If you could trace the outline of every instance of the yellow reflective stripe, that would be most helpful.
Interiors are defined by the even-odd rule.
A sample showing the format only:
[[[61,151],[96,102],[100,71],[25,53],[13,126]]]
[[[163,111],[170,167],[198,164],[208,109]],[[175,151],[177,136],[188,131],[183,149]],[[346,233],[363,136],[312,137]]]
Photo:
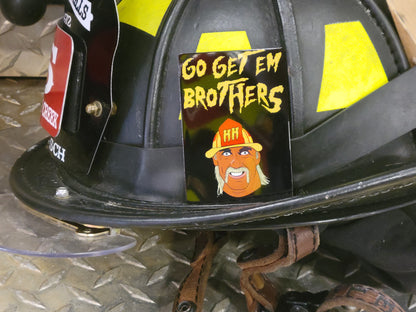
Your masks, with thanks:
[[[196,191],[190,190],[192,189],[187,189],[186,194],[187,192],[187,200],[191,202],[199,202],[201,200],[195,192]]]
[[[325,50],[323,76],[317,110],[318,112],[345,108],[355,103],[388,82],[388,79],[385,72],[376,50],[361,22],[357,21],[326,25],[325,28]]]
[[[245,50],[250,50],[251,46],[246,31],[230,31],[228,32],[222,32],[202,33],[198,44],[196,52],[198,53],[211,52],[222,51]]]
[[[118,10],[120,22],[130,25],[148,33],[153,36],[156,36],[158,30],[164,16],[172,0],[122,0],[118,5]]]

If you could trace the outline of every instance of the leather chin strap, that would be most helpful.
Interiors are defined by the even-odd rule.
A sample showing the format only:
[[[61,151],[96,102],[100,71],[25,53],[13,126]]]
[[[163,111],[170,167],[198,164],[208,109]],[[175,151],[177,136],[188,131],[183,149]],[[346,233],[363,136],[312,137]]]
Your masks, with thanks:
[[[350,307],[354,307],[369,312],[404,312],[406,311],[391,298],[382,292],[378,290],[368,286],[356,284],[351,285],[341,285],[332,290],[321,305],[316,312],[324,312],[334,308],[345,306]]]
[[[273,253],[268,256],[261,258],[254,257],[258,259],[247,261],[239,261],[239,265],[242,270],[240,281],[240,285],[246,297],[248,312],[254,312],[261,311],[262,307],[270,311],[275,311],[277,307],[278,294],[277,290],[271,283],[264,274],[273,272],[282,267],[286,267],[292,265],[297,261],[314,252],[319,247],[319,229],[316,227],[300,227],[286,230],[286,236],[280,234],[277,248]]]
[[[240,280],[240,286],[246,297],[248,312],[279,311],[279,301],[280,295],[277,289],[265,275],[275,271],[280,268],[289,266],[317,250],[319,245],[319,230],[317,226],[311,227],[301,227],[286,229],[285,233],[279,233],[276,248],[266,256],[259,252],[243,253],[238,260],[238,264],[242,270]],[[225,234],[213,232],[201,232],[197,238],[194,259],[191,265],[191,271],[180,286],[178,295],[173,306],[173,312],[202,312],[204,295],[213,259],[219,250],[225,242]],[[391,298],[380,291],[364,285],[352,284],[354,285],[341,285],[332,290],[325,298],[321,295],[317,294],[319,308],[315,307],[310,310],[303,309],[302,311],[323,312],[339,307],[345,306],[358,308],[368,312],[405,312],[402,308]]]
[[[195,250],[190,272],[180,286],[178,295],[173,306],[173,312],[201,312],[202,310],[205,291],[213,260],[218,251],[225,242],[225,235],[218,232],[202,232],[196,237]]]

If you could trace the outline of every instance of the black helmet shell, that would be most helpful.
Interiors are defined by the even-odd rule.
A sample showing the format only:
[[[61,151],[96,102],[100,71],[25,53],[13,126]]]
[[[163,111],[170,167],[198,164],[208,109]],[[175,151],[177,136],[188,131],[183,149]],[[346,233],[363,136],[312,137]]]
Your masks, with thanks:
[[[99,32],[92,34],[76,24],[76,15],[69,7],[66,14],[72,17],[73,27],[61,23],[61,27],[74,38],[75,50],[63,123],[59,136],[41,142],[23,155],[16,163],[11,176],[11,184],[18,197],[37,210],[57,218],[83,223],[118,226],[134,225],[169,228],[225,228],[230,229],[282,227],[310,223],[329,222],[360,217],[410,204],[409,191],[416,171],[408,165],[416,156],[410,125],[378,140],[360,132],[360,126],[373,111],[375,103],[397,91],[406,89],[407,62],[397,37],[388,20],[375,2],[351,0],[282,0],[274,1],[254,0],[171,1],[154,34],[126,23],[120,11],[120,22],[109,6],[102,15],[112,17],[106,28],[95,12],[94,21],[101,27]],[[293,160],[293,193],[283,198],[278,194],[224,202],[188,202],[186,196],[187,178],[185,163],[182,122],[178,117],[181,105],[180,74],[178,56],[196,52],[202,33],[245,31],[251,49],[282,49],[286,54],[290,104],[291,149]],[[317,111],[325,62],[325,26],[344,23],[360,23],[373,45],[388,82],[380,92],[345,110]],[[98,96],[106,113],[93,120],[84,109]],[[101,59],[106,64],[113,58],[112,71],[96,70],[100,63],[96,42],[105,47]],[[68,187],[70,198],[60,199],[55,197],[56,188]],[[362,148],[355,148],[355,138],[360,136],[374,144],[361,144]],[[54,155],[59,148],[65,150],[65,163]],[[349,138],[354,144],[346,145]],[[347,133],[345,129],[357,129]],[[368,128],[375,127],[366,122]]]

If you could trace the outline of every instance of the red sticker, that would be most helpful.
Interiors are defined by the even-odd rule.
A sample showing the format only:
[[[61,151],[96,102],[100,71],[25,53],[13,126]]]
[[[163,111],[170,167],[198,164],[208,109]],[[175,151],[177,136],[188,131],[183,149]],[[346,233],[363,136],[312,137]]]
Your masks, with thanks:
[[[68,83],[74,48],[72,37],[69,35],[58,26],[57,27],[49,65],[48,74],[48,79],[45,88],[44,100],[42,108],[42,112],[40,122],[42,126],[51,136],[56,137],[60,131]]]

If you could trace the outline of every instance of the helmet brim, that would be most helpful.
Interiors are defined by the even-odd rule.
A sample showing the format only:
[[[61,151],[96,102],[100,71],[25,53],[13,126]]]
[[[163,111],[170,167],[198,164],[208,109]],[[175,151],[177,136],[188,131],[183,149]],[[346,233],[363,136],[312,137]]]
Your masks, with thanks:
[[[161,202],[153,202],[122,198],[111,194],[96,191],[86,186],[82,186],[69,175],[65,174],[49,154],[46,147],[47,143],[46,139],[25,152],[16,162],[11,172],[10,184],[17,197],[32,208],[47,215],[63,220],[86,224],[101,225],[116,227],[127,227],[134,226],[169,229],[204,229],[217,230],[280,228],[310,224],[339,222],[363,217],[394,209],[406,207],[416,203],[414,192],[416,184],[406,182],[416,179],[416,168],[408,168],[322,191],[302,196],[293,196],[283,199],[249,203],[215,204],[204,204]],[[66,198],[59,198],[55,196],[58,187],[66,187],[70,195]]]

